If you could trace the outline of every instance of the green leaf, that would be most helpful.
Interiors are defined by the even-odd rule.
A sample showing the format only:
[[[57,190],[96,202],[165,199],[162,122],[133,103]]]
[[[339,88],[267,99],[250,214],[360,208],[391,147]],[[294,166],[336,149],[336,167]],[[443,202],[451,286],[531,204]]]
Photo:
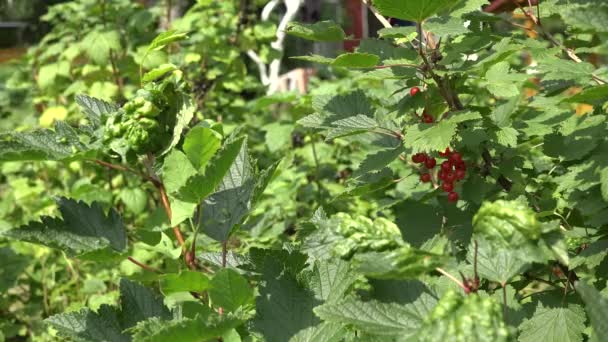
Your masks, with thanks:
[[[589,103],[597,101],[600,101],[608,99],[608,85],[601,85],[588,88],[577,94],[568,98],[563,100],[564,102],[575,103]]]
[[[163,163],[162,172],[162,179],[166,189],[169,194],[176,192],[185,185],[188,180],[197,173],[197,172],[185,154],[178,150],[172,150],[166,157]]]
[[[340,259],[336,259],[336,260],[324,262],[316,261],[309,287],[314,291],[317,298],[325,302],[331,303],[342,299],[344,295],[357,278],[356,274],[351,270],[349,263]]]
[[[550,341],[561,341],[566,342],[583,341],[583,332],[585,329],[585,313],[582,307],[576,304],[569,304],[564,307],[544,307],[540,301],[532,317],[524,322],[518,327],[521,332],[518,341],[525,342]]]
[[[210,128],[198,126],[191,129],[186,136],[184,141],[183,148],[184,151],[196,169],[203,172],[206,166],[209,161],[221,146],[221,135],[214,130]]]
[[[82,341],[105,342],[109,341],[126,342],[130,342],[131,338],[128,335],[124,334],[119,322],[117,310],[105,304],[100,306],[96,313],[87,308],[83,309],[77,312],[72,312],[55,315],[48,318],[45,321],[58,331],[60,336],[68,336],[72,338],[76,341]]]
[[[493,110],[491,114],[491,118],[498,127],[503,127],[510,126],[511,118],[512,115],[517,108],[519,102],[520,96],[515,96],[504,103],[498,106]]]
[[[572,27],[593,32],[608,32],[605,24],[608,20],[608,7],[604,3],[591,1],[583,6],[584,2],[577,6],[564,6],[565,8],[561,11],[561,15],[566,24]]]
[[[477,239],[478,246],[477,263],[477,269],[480,276],[491,281],[498,282],[503,286],[509,282],[512,278],[524,272],[530,265],[528,258],[519,255],[526,252],[525,250],[496,248],[484,239]],[[474,264],[474,245],[470,244],[467,259],[470,264]]]
[[[180,246],[174,246],[173,242],[169,236],[163,232],[161,232],[161,238],[157,245],[152,246],[144,244],[143,243],[142,248],[148,250],[156,252],[162,254],[170,259],[175,260],[179,258],[182,253],[182,250]]]
[[[91,123],[96,127],[100,125],[102,117],[107,116],[114,112],[118,110],[118,107],[115,105],[100,99],[95,98],[82,94],[78,94],[80,95],[76,95],[75,100],[84,112]]]
[[[447,258],[441,255],[430,253],[406,246],[387,252],[373,252],[357,254],[353,257],[353,264],[356,265],[357,270],[369,277],[380,279],[411,279],[427,273],[432,272],[438,267],[442,266],[447,262]]]
[[[426,124],[411,125],[406,129],[404,143],[405,147],[411,148],[415,152],[423,152],[443,151],[446,147],[450,145],[452,138],[456,134],[457,124],[463,122],[474,120],[481,119],[481,115],[477,112],[466,111],[466,112],[453,112],[450,117],[432,125]]]
[[[402,241],[400,232],[396,225],[384,218],[377,218],[373,220],[361,215],[349,215],[345,213],[337,213],[327,222],[320,221],[319,226],[321,236],[316,239],[321,240],[325,240],[333,242],[333,253],[341,257],[350,257],[356,253],[372,251],[382,251],[394,248],[400,246]]]
[[[209,162],[204,175],[199,174],[189,179],[185,185],[179,191],[179,197],[188,202],[195,203],[199,203],[216,189],[241,151],[242,147],[245,143],[245,137],[228,141]]]
[[[326,342],[336,342],[341,341],[344,337],[346,333],[342,325],[340,324],[323,323],[313,327],[309,327],[302,330],[297,333],[297,334],[290,338],[289,342],[309,342],[313,341]]]
[[[290,124],[286,124],[279,122],[272,122],[272,123],[265,125],[262,129],[266,132],[265,137],[265,142],[266,146],[270,152],[274,153],[286,148],[287,146],[291,146],[292,133],[294,128],[294,126]]]
[[[240,307],[253,302],[254,297],[253,290],[249,285],[246,279],[241,275],[235,271],[229,268],[224,268],[216,273],[211,280],[210,287],[208,291],[209,297],[214,306],[220,307],[229,312],[235,311]]]
[[[256,176],[256,181],[253,192],[251,201],[253,206],[257,203],[261,198],[266,188],[273,178],[276,171],[278,167],[281,162],[281,159],[268,167],[258,174]]]
[[[500,145],[508,147],[513,147],[513,148],[517,146],[519,132],[515,129],[511,127],[504,127],[494,132],[496,136],[496,140]]]
[[[307,289],[288,272],[283,272],[282,267],[278,265],[277,260],[265,263],[264,272],[262,276],[263,282],[259,289],[260,294],[256,299],[256,316],[253,322],[254,329],[262,334],[265,340],[269,342],[280,342],[287,341],[303,329],[315,326],[320,322],[313,312],[313,308],[320,303],[311,291]]]
[[[0,161],[35,160],[64,160],[75,156],[80,152],[85,151],[89,148],[79,141],[79,132],[61,121],[55,122],[55,130],[45,129],[41,129],[28,132],[18,132],[0,133]]]
[[[533,211],[522,203],[515,201],[509,201],[500,200],[493,202],[485,202],[481,207],[473,219],[474,232],[485,238],[495,247],[510,249],[521,247],[531,242],[540,238],[541,230],[541,226],[537,220]]]
[[[289,57],[290,59],[299,60],[315,63],[324,64],[330,65],[335,59],[322,56],[313,54],[314,55],[302,56],[295,56]]]
[[[373,4],[381,14],[385,16],[419,23],[439,12],[449,9],[459,2],[452,0],[421,0],[417,1],[391,0],[374,0]]]
[[[186,39],[188,34],[174,30],[169,30],[162,33],[155,37],[148,47],[146,54],[151,51],[155,51],[163,49],[167,45],[174,42]]]
[[[575,288],[581,297],[583,301],[594,331],[594,335],[597,341],[605,341],[608,337],[608,323],[605,318],[608,317],[608,300],[605,296],[598,292],[595,288],[583,281],[577,281],[575,284]]]
[[[189,124],[193,117],[196,110],[196,107],[192,100],[186,95],[182,95],[180,98],[180,108],[176,115],[176,120],[175,124],[173,128],[173,133],[172,138],[168,145],[165,148],[161,155],[168,153],[171,149],[177,145],[181,138],[182,132]]]
[[[592,269],[598,267],[608,254],[608,240],[598,240],[590,244],[576,256],[572,257],[571,261],[569,265],[570,269],[574,269],[584,264],[587,268]]]
[[[378,32],[379,36],[383,38],[408,38],[408,40],[412,40],[416,38],[417,35],[416,28],[412,26],[406,26],[404,27],[392,27],[380,29]]]
[[[406,200],[395,206],[393,210],[396,216],[396,223],[400,230],[405,241],[419,248],[425,242],[441,232],[443,216],[442,212],[435,206],[430,204],[412,200]],[[415,174],[416,182],[419,182],[419,176]]]
[[[369,68],[378,65],[380,58],[376,55],[365,53],[346,53],[340,55],[334,59],[331,65],[336,67],[357,68]]]
[[[143,76],[142,81],[144,83],[146,83],[154,81],[162,77],[168,73],[173,71],[177,69],[177,68],[174,64],[168,63],[167,64],[163,64],[149,71]]]
[[[131,337],[127,335],[122,331],[133,327],[137,323],[155,317],[158,321],[170,319],[172,315],[164,305],[162,299],[146,288],[136,283],[123,279],[120,283],[120,296],[121,310],[102,304],[96,313],[87,308],[76,312],[63,313],[49,317],[44,321],[59,331],[60,335],[72,338],[77,341],[97,341],[101,342],[114,341],[127,342],[131,341]]]
[[[384,149],[368,154],[365,158],[359,165],[355,172],[355,177],[362,175],[369,172],[376,171],[380,170],[385,167],[397,158],[404,151],[401,145],[396,148],[392,149]]]
[[[439,36],[454,36],[466,34],[470,30],[465,24],[465,20],[455,17],[436,17],[430,19],[426,21],[424,26],[425,30]]]
[[[185,270],[178,274],[173,273],[164,275],[160,278],[160,288],[165,296],[178,292],[182,292],[186,291],[191,292],[202,292],[208,289],[210,285],[209,282],[209,278],[204,274],[202,272]]]
[[[203,206],[202,215],[199,225],[202,232],[214,239],[218,241],[226,241],[234,227],[242,221],[251,209],[251,201],[255,184],[253,169],[251,165],[246,143],[243,143],[239,152],[215,192],[206,199]]]
[[[186,319],[169,321],[165,321],[155,318],[139,323],[132,331],[134,332],[133,341],[150,342],[167,342],[165,341],[194,342],[216,340],[221,336],[240,325],[242,321],[232,315],[226,314],[221,316],[214,314],[198,316],[192,319]]]
[[[172,213],[171,222],[171,226],[176,226],[188,219],[192,218],[195,209],[197,205],[196,203],[193,203],[181,201],[169,195],[169,199],[171,204]]]
[[[83,38],[82,45],[87,55],[96,63],[100,65],[108,64],[109,62],[111,52],[116,51],[117,52],[121,50],[120,35],[118,31],[114,30],[93,30]]]
[[[345,34],[341,27],[332,21],[321,21],[313,24],[309,24],[293,22],[289,23],[285,29],[286,33],[298,37],[309,40],[318,41],[341,41],[345,39]]]
[[[334,96],[330,95],[314,96],[312,105],[318,114],[313,114],[314,118],[313,122],[318,122],[321,127],[326,126],[335,121],[348,118],[357,115],[363,115],[373,119],[375,111],[370,100],[363,91],[357,90],[347,94]],[[306,117],[297,123],[310,127],[314,127],[309,123],[313,117]]]
[[[152,317],[158,317],[164,319],[171,319],[171,312],[164,306],[162,297],[158,295],[151,290],[140,284],[125,279],[121,279],[120,284],[120,296],[121,310],[120,314],[121,326],[125,329],[135,326],[136,323]]]
[[[491,93],[497,96],[511,98],[519,95],[522,84],[526,77],[524,74],[514,74],[510,72],[510,67],[508,62],[499,62],[489,68],[485,75],[486,80],[488,81],[487,88]]]
[[[405,136],[404,143],[405,147],[410,148],[415,152],[422,152],[443,151],[451,142],[453,137],[456,133],[457,124],[453,122],[445,121],[438,122],[440,123],[430,125],[428,124],[422,124],[412,125],[408,127],[404,135]]]
[[[24,226],[2,232],[4,236],[19,240],[40,244],[65,251],[68,255],[75,256],[89,252],[98,251],[109,247],[115,251],[121,252],[125,250],[127,245],[126,232],[121,219],[116,211],[112,210],[105,216],[101,205],[95,202],[90,206],[83,202],[61,197],[56,201],[63,219],[45,216],[41,217],[41,222],[31,222]]]
[[[426,318],[423,326],[413,340],[424,341],[497,341],[504,342],[508,341],[508,331],[505,325],[501,307],[492,297],[483,297],[477,294],[468,295],[464,297],[453,290],[448,290],[441,298],[430,314]]]
[[[16,254],[10,247],[2,247],[0,250],[0,260],[2,260],[4,264],[0,272],[0,292],[6,293],[6,291],[14,286],[17,279],[26,268],[28,265],[30,260],[28,256]]]
[[[326,140],[334,139],[339,137],[351,135],[359,133],[364,133],[375,129],[379,126],[376,120],[364,115],[359,114],[350,117],[334,121],[330,124],[330,128],[326,136]]]
[[[140,214],[146,209],[148,197],[146,192],[140,188],[123,188],[120,192],[119,197],[124,204],[128,210],[135,214]]]
[[[393,303],[382,303],[374,300],[366,302],[355,299],[349,299],[341,302],[324,304],[313,309],[317,315],[326,322],[348,324],[354,326],[355,328],[369,333],[381,335],[398,335],[404,338],[413,336],[416,331],[420,326],[424,319],[414,305],[404,305]]]
[[[542,80],[570,80],[583,83],[591,80],[592,73],[595,69],[592,64],[585,62],[577,63],[573,61],[556,57],[551,57],[549,58],[543,58],[538,60],[538,67],[539,71],[545,74]]]

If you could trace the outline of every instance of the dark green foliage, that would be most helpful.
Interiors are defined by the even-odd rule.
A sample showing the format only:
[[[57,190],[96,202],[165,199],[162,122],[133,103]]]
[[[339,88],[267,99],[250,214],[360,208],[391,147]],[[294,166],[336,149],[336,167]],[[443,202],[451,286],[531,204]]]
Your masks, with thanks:
[[[484,12],[485,0],[366,1],[384,20],[377,38],[362,39],[355,50],[324,57],[319,44],[296,60],[322,65],[316,76],[308,76],[307,93],[277,92],[267,71],[296,54],[272,41],[286,32],[288,48],[306,39],[323,44],[348,40],[342,20],[282,25],[276,15],[260,21],[265,1],[195,1],[176,19],[178,1],[160,1],[148,8],[134,1],[78,0],[51,7],[44,19],[52,25],[51,32],[23,59],[0,71],[0,257],[0,340],[151,341],[512,341],[603,341],[607,339],[608,152],[606,114],[608,106],[605,31],[608,6],[599,1],[544,0],[524,14],[528,21],[509,15]],[[416,22],[417,27],[391,27],[388,17]]]

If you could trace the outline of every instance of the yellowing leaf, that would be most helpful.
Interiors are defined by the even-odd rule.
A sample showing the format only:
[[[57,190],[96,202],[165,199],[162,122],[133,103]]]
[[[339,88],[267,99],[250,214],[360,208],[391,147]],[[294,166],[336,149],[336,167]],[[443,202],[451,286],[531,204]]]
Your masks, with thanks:
[[[68,113],[66,108],[62,106],[54,106],[52,107],[48,107],[43,113],[39,119],[40,126],[45,127],[50,127],[56,121],[60,121],[66,118]]]

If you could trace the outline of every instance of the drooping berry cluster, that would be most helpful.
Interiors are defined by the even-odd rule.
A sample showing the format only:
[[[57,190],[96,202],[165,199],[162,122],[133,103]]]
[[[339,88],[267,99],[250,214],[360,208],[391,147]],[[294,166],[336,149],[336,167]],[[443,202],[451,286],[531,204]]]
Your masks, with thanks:
[[[459,200],[459,194],[453,191],[455,182],[459,182],[466,177],[466,164],[461,155],[458,151],[451,152],[448,146],[445,151],[438,154],[447,159],[441,164],[441,168],[438,173],[438,178],[442,183],[442,187],[444,191],[448,192],[448,201],[455,202]]]
[[[448,201],[453,202],[457,202],[459,198],[459,194],[454,191],[454,184],[459,181],[465,178],[466,174],[466,164],[463,160],[461,154],[455,151],[453,152],[448,148],[443,152],[439,152],[439,157],[447,159],[441,163],[436,175],[437,175],[437,185],[441,185],[442,189],[448,193]],[[423,164],[426,169],[426,172],[422,172],[420,176],[421,182],[427,183],[432,181],[432,177],[431,173],[437,164],[437,160],[426,153],[417,153],[412,156],[412,161],[417,164]]]

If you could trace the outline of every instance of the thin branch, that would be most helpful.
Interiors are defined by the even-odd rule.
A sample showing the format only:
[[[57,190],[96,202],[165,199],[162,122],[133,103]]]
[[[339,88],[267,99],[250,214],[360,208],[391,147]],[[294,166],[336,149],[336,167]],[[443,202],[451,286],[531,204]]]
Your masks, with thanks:
[[[505,22],[515,27],[516,27],[529,31],[534,34],[539,35],[539,34],[535,29],[527,27],[524,25],[512,22],[508,20],[505,20]]]
[[[524,10],[517,2],[516,4],[525,16],[531,20],[540,30],[541,35],[542,35],[551,42],[554,46],[558,47],[565,52],[568,57],[572,60],[577,63],[581,63],[582,59],[576,55],[572,49],[568,48],[557,40],[554,36],[545,29],[541,22],[539,17],[535,16],[531,11]],[[592,74],[592,79],[597,83],[601,85],[608,83],[597,76]]]
[[[222,267],[225,268],[227,264],[227,241],[223,241],[222,244]]]
[[[122,78],[117,67],[116,58],[113,50],[111,48],[110,50],[109,57],[112,70],[112,74],[114,78],[114,81],[118,88],[121,99],[124,95],[123,89],[124,87],[124,83]]]
[[[502,285],[503,303],[503,318],[506,324],[507,318],[507,297],[506,284],[503,283]]]
[[[169,29],[171,22],[172,14],[171,16],[172,4],[172,0],[166,0],[166,29]]]
[[[446,271],[441,268],[437,267],[435,270],[448,278],[457,284],[464,290],[466,291],[468,290],[466,286],[458,279]]]
[[[325,203],[324,197],[322,193],[323,189],[321,181],[321,174],[320,165],[317,152],[316,149],[316,137],[314,134],[311,140],[311,146],[313,158],[315,165],[315,174],[314,179],[317,186],[317,197],[321,205],[324,207]]]
[[[474,278],[475,286],[478,287],[479,287],[479,279],[477,267],[478,263],[478,244],[477,240],[474,240]]]
[[[163,273],[159,270],[155,268],[148,265],[142,263],[133,258],[134,257],[129,256],[127,259],[136,265],[142,268],[143,269],[148,271],[157,273],[161,274]]]
[[[420,42],[418,48],[418,52],[426,67],[425,72],[426,70],[431,77],[436,82],[440,94],[444,99],[450,108],[450,110],[456,111],[462,109],[462,105],[459,100],[454,97],[450,95],[451,91],[446,84],[443,79],[433,72],[433,68],[431,64],[428,60],[425,54],[422,50],[422,27],[420,23],[416,23],[416,28],[418,32]]]
[[[397,64],[387,65],[375,66],[368,69],[382,69],[394,67],[410,67],[418,69],[422,69],[421,68],[419,65],[413,64],[404,63],[402,64]],[[364,68],[367,69],[369,68]]]
[[[156,186],[159,191],[161,199],[161,202],[170,222],[172,219],[172,212],[169,200],[165,189],[164,184],[161,183]],[[175,235],[179,243],[183,250],[185,250],[185,242],[180,230],[178,226],[174,226],[173,229]]]
[[[363,4],[365,4],[385,28],[391,28],[392,26],[388,20],[373,6],[369,0],[361,0]]]
[[[145,180],[149,181],[155,184],[159,181],[158,180],[151,177],[138,171],[122,165],[113,164],[99,159],[93,160],[92,159],[87,161],[92,162],[105,167],[109,169],[112,169],[124,172],[129,172],[137,175],[141,177]]]

